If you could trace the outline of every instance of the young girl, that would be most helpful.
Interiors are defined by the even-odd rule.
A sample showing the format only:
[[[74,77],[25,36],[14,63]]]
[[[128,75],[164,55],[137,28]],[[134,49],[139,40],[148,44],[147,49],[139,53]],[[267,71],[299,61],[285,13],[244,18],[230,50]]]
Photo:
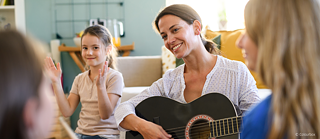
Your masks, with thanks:
[[[119,105],[122,92],[124,85],[122,74],[116,70],[116,56],[117,52],[113,46],[111,39],[112,38],[109,32],[105,27],[99,25],[95,25],[87,28],[81,38],[82,57],[89,68],[89,70],[76,76],[74,81],[68,98],[65,97],[60,81],[61,73],[60,63],[59,62],[55,68],[51,58],[46,58],[46,67],[52,74],[51,78],[54,90],[61,113],[66,117],[71,116],[74,112],[80,101],[81,101],[82,106],[78,122],[78,126],[75,132],[79,138],[98,138],[102,137],[109,138],[119,138],[119,132],[116,125],[114,115],[114,109]]]
[[[52,127],[53,123],[53,106],[51,101],[47,95],[52,95],[52,90],[49,78],[44,76],[43,63],[44,53],[40,51],[43,46],[36,44],[15,31],[0,31],[0,45],[1,49],[0,54],[0,66],[1,64],[0,73],[0,139],[42,139],[47,138]]]
[[[318,0],[250,0],[245,9],[245,17],[246,33],[238,40],[238,46],[244,50],[249,68],[256,70],[264,82],[272,91],[272,95],[268,97],[245,114],[243,121],[243,130],[241,134],[241,138],[246,139],[292,139],[296,138],[303,139],[320,139],[320,46],[320,5]]]

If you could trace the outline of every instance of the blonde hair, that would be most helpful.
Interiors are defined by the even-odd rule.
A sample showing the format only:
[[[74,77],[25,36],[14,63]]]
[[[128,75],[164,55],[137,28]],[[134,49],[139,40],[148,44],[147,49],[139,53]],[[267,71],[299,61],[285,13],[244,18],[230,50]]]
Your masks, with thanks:
[[[320,47],[320,14],[319,3],[315,0],[250,0],[245,9],[245,23],[247,32],[250,37],[258,46],[258,58],[256,68],[263,81],[273,92],[272,99],[272,104],[270,114],[272,120],[268,136],[269,139],[282,138],[310,138],[310,136],[296,136],[296,134],[303,133],[310,133],[314,135],[313,137],[320,138]]]
[[[99,40],[101,40],[105,47],[112,47],[110,52],[107,57],[106,61],[108,61],[108,67],[112,67],[110,68],[117,70],[117,58],[118,54],[117,50],[114,46],[112,40],[112,36],[108,29],[106,27],[99,25],[94,25],[85,29],[83,34],[81,38],[81,44],[82,42],[83,35],[84,36],[88,34],[95,36],[99,38]],[[86,69],[88,69],[88,67],[86,64]]]
[[[14,138],[25,139],[30,138],[27,132],[28,130],[23,117],[24,108],[28,100],[34,98],[40,101],[39,94],[39,90],[41,82],[44,76],[43,71],[43,59],[45,58],[45,54],[41,44],[36,39],[27,37],[20,33],[16,31],[10,30],[0,31],[0,39],[1,45],[0,57],[1,59],[10,58],[10,60],[1,60],[0,63],[1,67],[0,72],[0,130],[1,138]]]

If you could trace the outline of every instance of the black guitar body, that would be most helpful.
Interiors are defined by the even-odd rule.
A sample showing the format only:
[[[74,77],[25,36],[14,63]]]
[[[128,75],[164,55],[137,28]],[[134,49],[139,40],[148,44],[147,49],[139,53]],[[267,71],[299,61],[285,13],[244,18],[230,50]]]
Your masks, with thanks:
[[[136,110],[136,115],[148,121],[154,122],[159,125],[176,139],[183,139],[187,138],[185,131],[186,126],[187,126],[191,119],[198,115],[206,115],[210,116],[213,120],[217,120],[237,116],[235,109],[231,101],[227,97],[222,94],[218,93],[211,93],[203,96],[187,104],[182,104],[178,102],[168,98],[158,96],[149,98],[143,101],[137,105]],[[193,127],[191,125],[190,137],[191,139],[200,138],[209,138],[210,133],[203,131],[199,131],[199,128]],[[137,132],[133,131],[127,131],[126,134],[126,139],[143,139],[142,135]],[[200,129],[210,128],[208,123],[208,121],[204,120],[198,120],[191,124],[193,125],[197,125],[201,124],[206,126]],[[217,139],[238,139],[239,134],[233,134],[227,136],[217,137]]]

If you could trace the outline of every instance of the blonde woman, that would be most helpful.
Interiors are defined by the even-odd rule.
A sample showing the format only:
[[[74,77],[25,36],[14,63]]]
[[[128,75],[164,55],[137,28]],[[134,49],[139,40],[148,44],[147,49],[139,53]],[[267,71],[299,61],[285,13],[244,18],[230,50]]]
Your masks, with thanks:
[[[320,13],[319,2],[315,0],[250,0],[245,9],[245,17],[246,33],[238,40],[238,46],[245,50],[245,56],[249,68],[257,71],[266,85],[271,89],[273,93],[259,104],[245,114],[243,121],[243,130],[241,134],[241,138],[250,139],[261,139],[266,138],[271,139],[288,138],[286,139],[299,138],[320,138]]]

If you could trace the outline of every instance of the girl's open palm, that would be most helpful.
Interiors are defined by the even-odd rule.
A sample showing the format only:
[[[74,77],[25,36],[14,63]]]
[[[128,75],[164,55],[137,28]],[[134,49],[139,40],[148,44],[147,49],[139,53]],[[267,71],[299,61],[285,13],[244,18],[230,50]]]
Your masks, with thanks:
[[[45,62],[45,68],[49,75],[52,82],[55,83],[59,82],[61,78],[62,71],[60,65],[60,63],[57,63],[57,68],[54,64],[51,58],[52,57],[46,57]]]
[[[105,87],[105,84],[107,76],[107,72],[109,71],[108,63],[107,60],[103,66],[103,69],[101,69],[103,70],[99,69],[99,73],[96,83],[97,87]]]

